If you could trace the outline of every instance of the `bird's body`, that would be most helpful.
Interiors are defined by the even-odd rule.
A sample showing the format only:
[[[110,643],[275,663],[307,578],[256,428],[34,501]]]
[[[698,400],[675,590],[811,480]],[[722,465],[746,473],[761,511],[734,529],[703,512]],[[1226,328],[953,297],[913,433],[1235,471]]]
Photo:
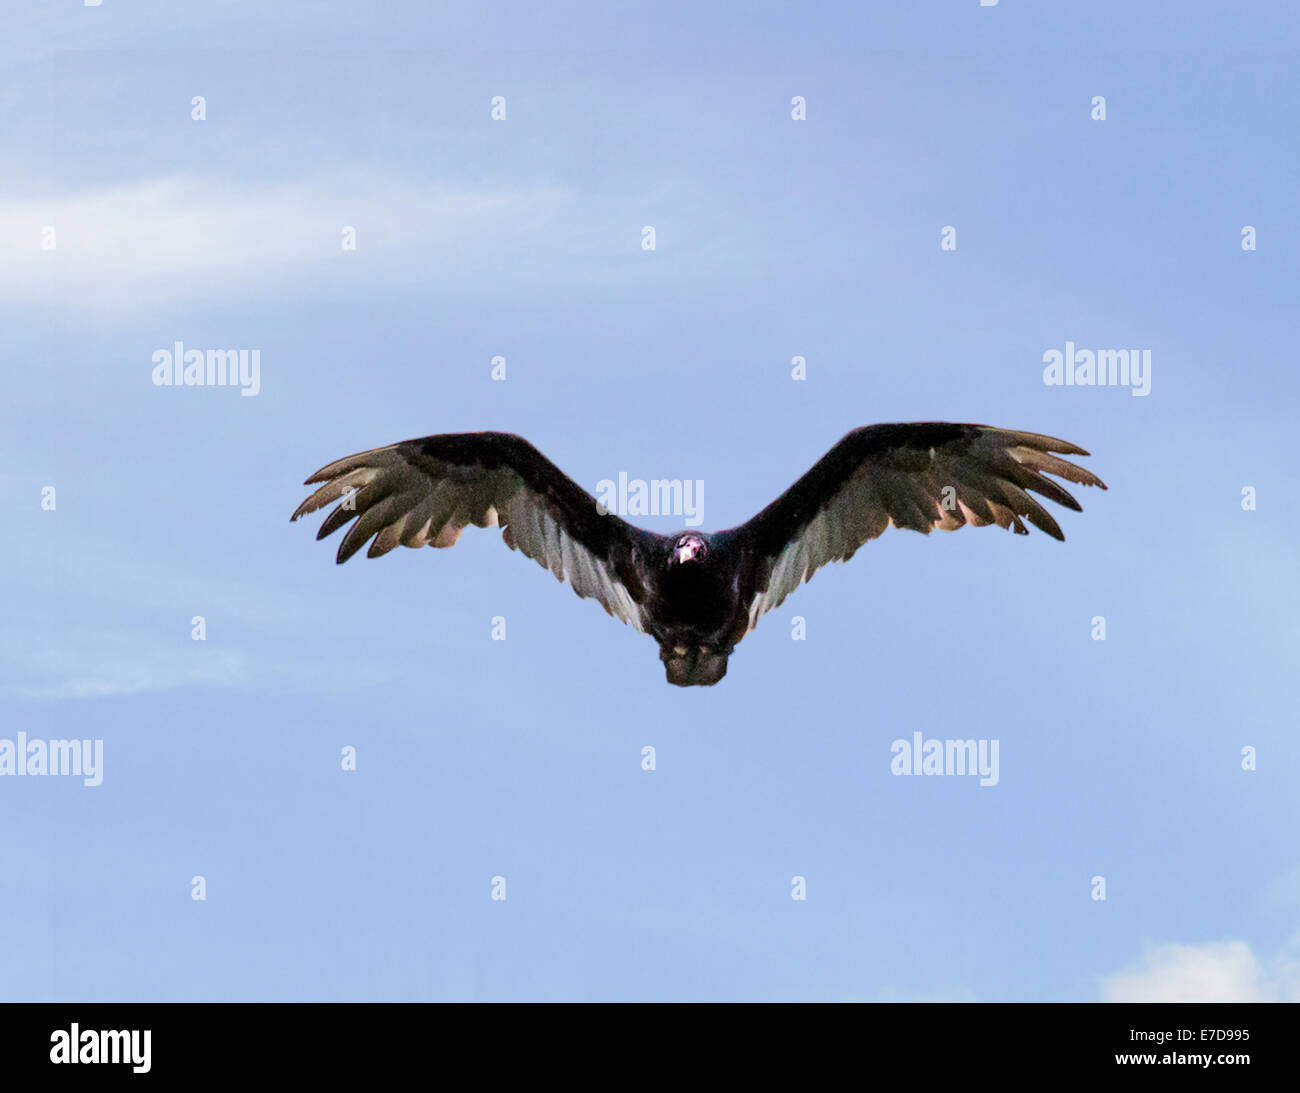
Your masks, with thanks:
[[[740,591],[738,559],[721,537],[692,532],[670,539],[657,579],[650,584],[656,590],[647,603],[651,634],[659,643],[669,682],[681,685],[712,685],[725,675],[728,655],[747,630],[747,613]]]
[[[1096,476],[1052,453],[1088,454],[1073,444],[1036,434],[944,422],[867,426],[850,433],[776,501],[743,525],[718,533],[689,531],[665,537],[633,526],[605,510],[523,438],[501,433],[441,434],[359,453],[328,465],[306,481],[324,484],[295,511],[293,519],[339,500],[317,534],[320,539],[356,518],[338,550],[340,564],[373,539],[367,556],[378,556],[398,545],[450,547],[467,525],[504,527],[504,539],[617,617],[656,639],[670,684],[713,685],[725,675],[731,651],[764,615],[828,561],[843,561],[891,525],[925,532],[992,523],[1026,534],[1021,516],[1059,540],[1065,536],[1027,489],[1078,511],[1074,498],[1045,474],[1106,488]]]

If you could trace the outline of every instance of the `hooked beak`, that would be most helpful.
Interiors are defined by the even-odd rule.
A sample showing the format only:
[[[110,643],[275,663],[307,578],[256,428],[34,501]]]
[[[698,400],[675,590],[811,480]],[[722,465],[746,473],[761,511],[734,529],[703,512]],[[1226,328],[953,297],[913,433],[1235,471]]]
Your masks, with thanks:
[[[699,550],[699,544],[692,540],[681,543],[675,548],[675,560],[679,563],[690,561],[694,559]]]

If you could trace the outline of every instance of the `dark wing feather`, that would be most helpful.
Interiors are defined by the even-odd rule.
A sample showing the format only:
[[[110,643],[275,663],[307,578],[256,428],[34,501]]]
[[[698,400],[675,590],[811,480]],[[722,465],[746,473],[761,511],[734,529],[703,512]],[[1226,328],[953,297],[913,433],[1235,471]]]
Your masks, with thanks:
[[[375,558],[396,547],[452,547],[466,526],[502,526],[504,540],[571,585],[580,596],[596,598],[610,614],[645,630],[640,604],[646,598],[641,566],[658,552],[659,537],[630,525],[613,514],[601,515],[593,498],[522,438],[508,433],[439,434],[362,452],[331,463],[308,478],[305,484],[324,483],[293,513],[292,521],[337,500],[341,502],[323,522],[317,537],[325,537],[354,519],[338,550],[337,561],[343,563],[372,539],[367,555]]]
[[[827,562],[848,560],[858,548],[891,525],[923,532],[993,524],[1027,535],[1022,517],[1056,539],[1065,538],[1055,519],[1030,494],[1029,490],[1078,512],[1080,504],[1047,473],[1076,483],[1107,488],[1094,474],[1053,454],[1088,455],[1082,448],[1052,437],[979,425],[936,423],[880,424],[851,431],[790,489],[746,524],[723,535],[748,558],[749,629]]]

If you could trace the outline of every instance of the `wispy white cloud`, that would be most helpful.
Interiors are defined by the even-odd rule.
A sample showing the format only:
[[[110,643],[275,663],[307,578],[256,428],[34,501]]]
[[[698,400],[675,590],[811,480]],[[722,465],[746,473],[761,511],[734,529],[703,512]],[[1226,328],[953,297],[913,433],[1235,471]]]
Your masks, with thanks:
[[[254,296],[267,278],[290,271],[355,258],[342,249],[343,228],[356,228],[357,256],[381,257],[396,275],[412,261],[453,270],[469,261],[487,260],[537,233],[570,205],[569,195],[559,188],[523,188],[507,191],[422,183],[378,172],[355,171],[346,175],[314,175],[257,186],[189,175],[174,175],[95,189],[71,189],[55,193],[0,194],[0,290],[9,301],[33,300],[103,309],[140,308],[201,292]]]
[[[1101,992],[1103,1000],[1109,1002],[1261,1002],[1300,1001],[1300,934],[1283,951],[1270,958],[1261,959],[1245,941],[1227,941],[1196,944],[1167,944],[1151,949],[1133,968],[1102,977]]]
[[[83,627],[59,633],[56,643],[29,636],[20,641],[6,641],[0,653],[8,679],[0,680],[0,695],[10,698],[41,701],[115,696],[185,687],[237,687],[250,682],[246,658],[233,651],[171,645],[128,631]]]
[[[78,604],[74,611],[61,600],[51,604],[39,581],[15,593],[8,606],[7,626],[0,633],[0,698],[34,701],[99,698],[180,689],[299,691],[318,689],[322,679],[346,680],[349,686],[380,682],[389,675],[378,656],[359,656],[350,650],[325,658],[300,656],[296,644],[303,627],[324,627],[338,602],[297,596],[283,589],[260,587],[220,574],[190,571],[155,557],[147,582],[131,577],[133,562],[106,539],[98,552],[73,561],[46,547],[46,560],[61,568],[60,591]],[[27,573],[45,571],[32,541],[14,543],[14,564]],[[208,641],[191,641],[191,620],[196,613],[220,622]]]
[[[272,659],[241,649],[222,649],[195,642],[167,642],[137,628],[85,627],[61,630],[55,642],[24,637],[0,642],[0,698],[40,702],[111,697],[180,689],[266,691],[303,691],[319,689],[322,680],[345,680],[348,686],[369,686],[390,678],[391,673],[377,663],[346,656],[324,663],[288,654]]]

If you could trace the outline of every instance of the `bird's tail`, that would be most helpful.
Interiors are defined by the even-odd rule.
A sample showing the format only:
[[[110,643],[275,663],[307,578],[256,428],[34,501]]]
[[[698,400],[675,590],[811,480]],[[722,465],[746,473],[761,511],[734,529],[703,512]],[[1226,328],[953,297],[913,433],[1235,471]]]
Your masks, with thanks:
[[[665,664],[668,683],[680,686],[712,686],[726,675],[729,652],[701,646],[675,647],[664,645],[661,649],[661,658]]]

